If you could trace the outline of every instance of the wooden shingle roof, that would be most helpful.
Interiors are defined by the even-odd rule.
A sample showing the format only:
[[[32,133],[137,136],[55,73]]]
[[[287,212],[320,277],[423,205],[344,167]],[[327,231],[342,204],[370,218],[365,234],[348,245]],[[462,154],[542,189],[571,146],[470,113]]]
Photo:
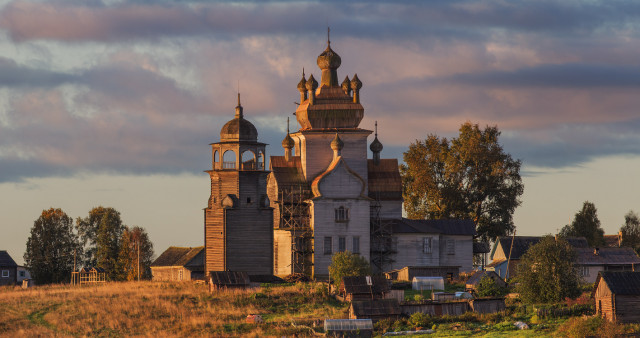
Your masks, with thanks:
[[[18,265],[16,263],[8,253],[7,251],[3,250],[1,250],[0,253],[0,266],[5,267],[17,267]]]
[[[278,186],[287,186],[296,185],[309,186],[304,176],[300,156],[293,156],[290,161],[287,161],[284,156],[270,156],[270,169],[273,174]]]
[[[380,159],[379,165],[375,165],[372,159],[369,159],[367,163],[368,171],[368,185],[369,191],[368,196],[373,199],[388,200],[402,200],[402,182],[397,159]]]
[[[620,295],[640,295],[640,272],[634,272],[630,271],[618,272],[607,271],[599,273],[594,286],[594,293],[602,279],[605,282],[613,294]]]
[[[195,247],[174,247],[172,246],[163,252],[151,265],[152,267],[171,266],[192,266],[193,264],[192,260],[198,256],[203,252],[205,246]],[[204,263],[200,263],[201,266]]]
[[[211,283],[215,285],[220,287],[243,286],[248,286],[250,283],[250,278],[246,272],[219,271],[211,271],[210,274],[211,279]]]

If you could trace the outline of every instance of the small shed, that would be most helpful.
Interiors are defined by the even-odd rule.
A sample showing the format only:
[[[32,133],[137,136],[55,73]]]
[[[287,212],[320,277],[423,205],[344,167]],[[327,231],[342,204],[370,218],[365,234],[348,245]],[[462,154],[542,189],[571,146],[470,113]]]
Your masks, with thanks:
[[[106,281],[106,272],[104,268],[98,267],[85,267],[76,272],[72,272],[72,285],[82,284],[103,283],[107,282]]]
[[[250,285],[250,280],[248,274],[245,272],[219,271],[211,271],[209,277],[210,291],[221,289],[247,289]]]
[[[460,266],[407,266],[397,270],[390,271],[385,274],[392,279],[400,281],[412,281],[414,277],[420,276],[427,277],[442,277],[450,280],[459,276]]]
[[[640,290],[640,272],[625,271],[623,272],[614,272],[608,271],[599,273],[596,279],[592,296],[595,300],[596,312],[604,318],[614,322],[625,323],[640,323]]]
[[[478,299],[473,299],[469,300],[469,305],[472,311],[479,313],[494,313],[506,310],[505,302],[504,298],[480,298]]]
[[[340,292],[345,301],[372,299],[382,299],[386,293],[388,293],[390,289],[389,282],[383,276],[356,276],[352,277],[343,277],[340,286]]]
[[[204,246],[196,247],[176,247],[172,246],[165,250],[151,265],[152,281],[179,281],[204,280]]]
[[[327,336],[334,337],[373,337],[373,324],[371,319],[326,319],[324,323],[324,330]]]
[[[494,271],[478,271],[473,274],[467,281],[465,285],[465,290],[475,290],[482,279],[486,277],[493,279],[496,284],[500,287],[507,287],[507,283]]]
[[[375,322],[376,321],[387,318],[396,319],[401,315],[401,309],[397,299],[376,299],[374,300],[366,300],[352,301],[349,311],[349,319],[370,319]]]
[[[412,284],[412,290],[443,290],[445,289],[444,284],[444,279],[441,277],[413,277]]]

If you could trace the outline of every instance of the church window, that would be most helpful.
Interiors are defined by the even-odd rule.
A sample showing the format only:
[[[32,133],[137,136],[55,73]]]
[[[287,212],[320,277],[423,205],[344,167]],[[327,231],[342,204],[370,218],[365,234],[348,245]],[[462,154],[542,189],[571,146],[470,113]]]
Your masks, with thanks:
[[[339,237],[338,240],[338,250],[339,252],[343,252],[346,251],[346,238],[344,237]]]
[[[425,237],[423,238],[422,249],[423,253],[427,254],[431,254],[432,252],[432,238],[430,237]]]
[[[360,253],[360,237],[355,237],[354,235],[353,239],[353,243],[352,252],[358,254]]]
[[[446,247],[448,256],[449,255],[455,255],[455,240],[451,239],[448,239],[446,242]]]
[[[338,207],[340,208],[335,209],[335,221],[338,222],[347,222],[349,219],[349,209],[348,209],[343,206]]]
[[[330,255],[332,252],[332,237],[324,237],[324,254],[326,255]]]

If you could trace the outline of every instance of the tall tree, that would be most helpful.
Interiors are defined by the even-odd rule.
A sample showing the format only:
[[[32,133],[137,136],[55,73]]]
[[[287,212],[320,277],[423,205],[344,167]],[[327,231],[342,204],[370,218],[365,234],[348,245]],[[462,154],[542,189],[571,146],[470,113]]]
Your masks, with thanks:
[[[400,169],[403,181],[403,193],[405,209],[409,218],[424,219],[468,218],[475,222],[478,234],[485,241],[495,237],[509,234],[515,229],[512,214],[520,203],[519,197],[525,190],[519,173],[521,165],[521,160],[515,160],[504,151],[498,140],[501,133],[496,126],[488,126],[482,131],[477,124],[467,122],[460,127],[459,136],[450,140],[431,134],[423,141],[418,140],[410,145],[409,150],[404,153],[404,163]]]
[[[122,222],[119,212],[113,208],[100,206],[92,209],[86,218],[78,218],[76,221],[76,226],[81,239],[86,251],[84,264],[87,266],[96,266],[104,268],[107,272],[107,276],[113,280],[117,280],[120,273],[118,269],[118,262],[120,247],[120,239],[125,228]]]
[[[152,262],[154,254],[153,245],[149,239],[147,232],[141,227],[135,226],[130,229],[126,227],[122,234],[120,242],[119,263],[119,269],[121,273],[119,279],[128,281],[137,280],[138,276],[138,268],[140,271],[140,279],[151,279],[151,273],[150,266]]]
[[[561,301],[567,297],[574,298],[580,294],[578,273],[574,266],[575,252],[568,242],[560,237],[556,240],[553,236],[546,236],[538,243],[530,247],[522,257],[517,269],[517,274],[514,278],[517,285],[516,291],[520,293],[523,300],[530,303],[549,302]]]
[[[560,230],[560,235],[566,237],[586,237],[588,244],[592,247],[596,247],[604,245],[604,231],[601,227],[597,214],[597,210],[593,202],[585,201],[581,210],[576,213],[571,224],[566,225]]]
[[[622,234],[622,245],[625,246],[634,248],[640,255],[640,217],[634,211],[629,211],[625,216],[625,221],[624,225],[619,229]]]
[[[60,209],[51,208],[48,210],[44,210],[40,216],[34,223],[29,237],[26,244],[26,251],[24,255],[25,263],[35,280],[38,284],[53,283],[57,283],[70,280],[70,274],[73,270],[75,252],[81,254],[81,248],[77,236],[73,230],[73,219]]]

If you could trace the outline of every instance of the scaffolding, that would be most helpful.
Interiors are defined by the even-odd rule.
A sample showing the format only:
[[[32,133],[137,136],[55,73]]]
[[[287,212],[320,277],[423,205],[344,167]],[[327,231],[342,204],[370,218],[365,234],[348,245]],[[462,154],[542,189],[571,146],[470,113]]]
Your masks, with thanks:
[[[393,261],[391,254],[392,255],[396,251],[393,240],[392,231],[392,220],[386,220],[381,218],[381,210],[380,193],[376,192],[376,197],[372,203],[371,208],[371,262],[374,273],[381,273],[385,271]]]
[[[313,232],[310,226],[310,217],[309,206],[306,200],[310,198],[311,194],[310,190],[301,184],[282,187],[279,192],[279,223],[278,228],[281,230],[286,230],[290,232],[291,244],[291,273],[303,273],[308,275],[312,275],[313,258]]]

